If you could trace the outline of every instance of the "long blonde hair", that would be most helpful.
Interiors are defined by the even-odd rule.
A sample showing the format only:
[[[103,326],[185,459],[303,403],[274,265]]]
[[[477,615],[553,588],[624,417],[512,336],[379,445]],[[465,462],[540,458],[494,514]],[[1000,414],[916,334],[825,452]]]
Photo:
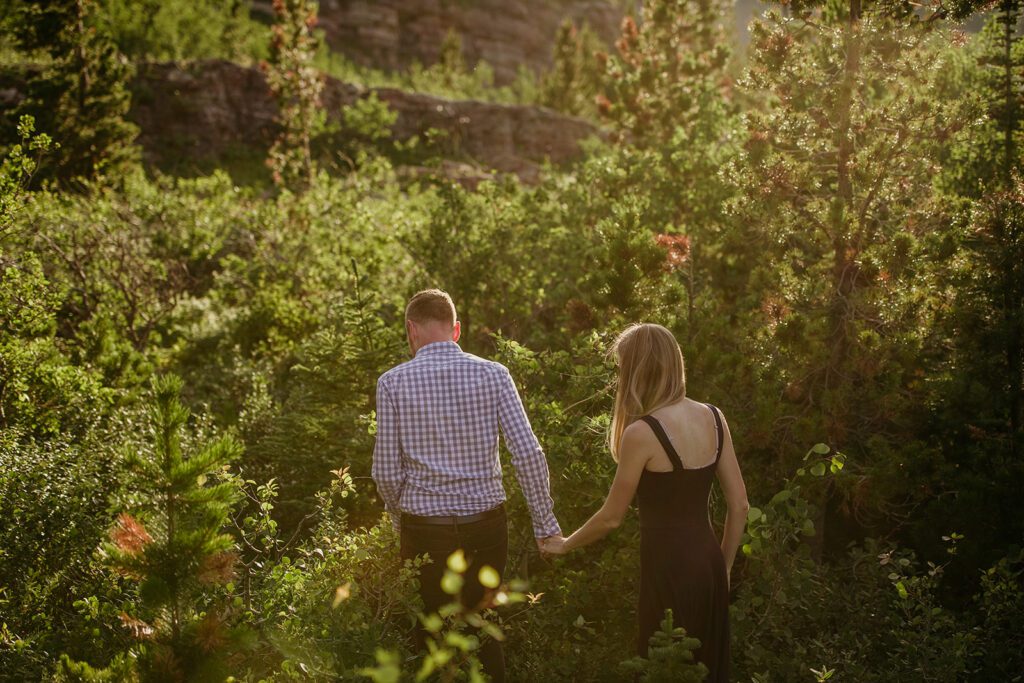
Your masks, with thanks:
[[[629,424],[661,407],[677,402],[685,398],[685,369],[681,350],[673,334],[663,326],[649,323],[629,325],[617,338],[612,349],[618,360],[617,388],[609,437],[609,446],[614,459],[618,460],[619,447],[623,432]]]

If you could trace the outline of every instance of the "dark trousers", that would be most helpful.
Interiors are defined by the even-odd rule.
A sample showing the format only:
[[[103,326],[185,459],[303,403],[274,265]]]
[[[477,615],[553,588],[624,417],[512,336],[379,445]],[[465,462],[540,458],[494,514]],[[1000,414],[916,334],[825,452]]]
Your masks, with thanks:
[[[432,562],[421,567],[420,592],[428,615],[454,599],[441,589],[441,581],[446,569],[447,558],[458,549],[462,549],[468,563],[464,584],[459,598],[462,605],[469,609],[480,609],[489,591],[479,583],[478,576],[481,567],[488,565],[504,576],[507,561],[508,543],[507,519],[503,509],[500,514],[484,520],[466,524],[451,524],[441,525],[410,523],[404,515],[401,526],[401,558],[411,559],[419,555],[429,555]],[[501,643],[480,633],[481,644],[478,654],[483,670],[494,682],[505,681],[504,657]],[[427,633],[421,626],[416,629],[417,646],[424,650]]]

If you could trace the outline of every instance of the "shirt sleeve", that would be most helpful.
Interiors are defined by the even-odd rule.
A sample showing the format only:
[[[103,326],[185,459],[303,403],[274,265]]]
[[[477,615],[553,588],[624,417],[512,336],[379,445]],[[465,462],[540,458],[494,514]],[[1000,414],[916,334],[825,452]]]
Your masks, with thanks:
[[[405,478],[403,472],[397,408],[382,376],[378,381],[376,399],[376,413],[377,429],[372,462],[371,475],[375,482],[380,496],[396,530],[399,528],[400,510],[399,504]]]
[[[499,423],[519,483],[527,502],[531,515],[535,537],[540,538],[561,534],[561,530],[553,511],[553,502],[550,494],[549,471],[543,451],[530,425],[517,389],[507,369],[502,366],[498,389],[498,413]]]

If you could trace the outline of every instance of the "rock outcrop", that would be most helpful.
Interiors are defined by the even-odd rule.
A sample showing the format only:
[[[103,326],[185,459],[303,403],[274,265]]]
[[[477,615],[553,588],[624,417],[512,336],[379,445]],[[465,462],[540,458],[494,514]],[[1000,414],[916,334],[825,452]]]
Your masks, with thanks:
[[[579,25],[587,22],[609,46],[618,37],[626,3],[621,0],[321,0],[319,4],[319,27],[323,29],[329,46],[361,65],[396,71],[416,61],[426,65],[436,62],[441,44],[450,29],[462,38],[464,56],[470,65],[482,59],[493,68],[497,85],[506,84],[514,80],[521,65],[540,73],[550,65],[555,36],[559,26],[567,17]],[[265,0],[254,3],[256,10],[271,14],[270,3]]]
[[[147,161],[159,166],[182,160],[215,161],[242,148],[267,149],[275,136],[277,107],[261,71],[225,61],[213,60],[184,65],[163,62],[140,68],[133,89],[135,93],[130,118],[141,127],[140,141]],[[482,172],[514,173],[527,182],[535,180],[544,161],[562,165],[580,155],[579,141],[598,132],[589,122],[537,107],[504,105],[473,101],[451,101],[427,95],[386,88],[368,89],[327,78],[322,101],[330,117],[337,119],[342,108],[373,92],[399,116],[391,131],[398,141],[425,135],[429,129],[442,132],[437,151],[440,155]]]

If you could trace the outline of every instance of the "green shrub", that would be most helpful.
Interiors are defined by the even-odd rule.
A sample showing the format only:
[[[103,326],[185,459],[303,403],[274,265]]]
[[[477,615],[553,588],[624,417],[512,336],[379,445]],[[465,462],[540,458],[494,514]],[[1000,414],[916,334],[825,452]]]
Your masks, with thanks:
[[[250,17],[250,3],[246,0],[223,2],[216,0],[185,1],[135,0],[100,0],[100,9],[96,21],[111,37],[123,53],[138,61],[171,61],[218,58],[252,62],[264,58],[268,52],[269,34],[267,28]]]
[[[58,653],[65,652],[81,658],[111,656],[118,646],[118,631],[106,618],[115,618],[115,606],[124,598],[122,589],[101,567],[93,555],[113,518],[107,499],[121,489],[124,467],[110,434],[80,434],[80,443],[72,444],[62,440],[38,441],[19,437],[17,430],[0,430],[0,516],[8,522],[0,526],[0,681],[38,680],[52,666]]]

